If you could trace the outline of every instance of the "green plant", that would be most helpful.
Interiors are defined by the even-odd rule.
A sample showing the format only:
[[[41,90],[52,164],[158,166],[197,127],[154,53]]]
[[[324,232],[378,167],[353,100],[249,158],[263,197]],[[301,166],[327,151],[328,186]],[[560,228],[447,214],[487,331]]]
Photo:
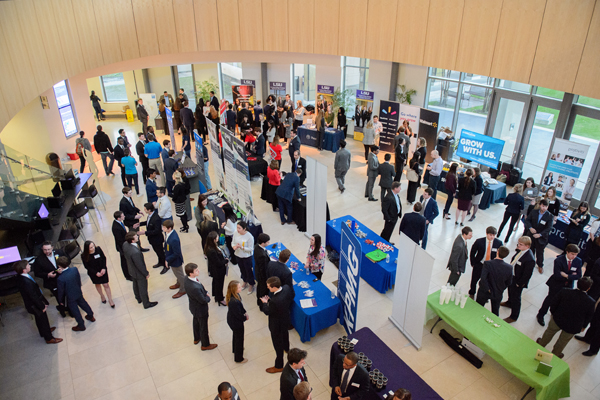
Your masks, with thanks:
[[[209,78],[211,79],[200,82],[196,82],[195,87],[196,85],[196,93],[197,99],[202,98],[207,102],[210,97],[210,90],[218,94],[219,86],[216,79],[213,77]]]
[[[337,116],[337,111],[340,107],[344,107],[345,111],[348,112],[349,108],[353,107],[354,99],[353,92],[350,88],[342,91],[338,86],[333,95],[332,102],[333,102],[332,106],[332,110]]]
[[[398,84],[398,89],[396,95],[397,98],[400,103],[405,103],[412,104],[412,96],[416,95],[417,91],[414,89],[407,90],[405,85],[402,85]]]

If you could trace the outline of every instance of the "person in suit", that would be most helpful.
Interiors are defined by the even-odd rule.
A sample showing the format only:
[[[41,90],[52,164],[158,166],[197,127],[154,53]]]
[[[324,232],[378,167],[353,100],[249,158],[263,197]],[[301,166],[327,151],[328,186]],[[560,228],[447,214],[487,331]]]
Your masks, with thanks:
[[[426,221],[425,217],[421,215],[422,206],[420,202],[416,202],[413,206],[413,212],[405,214],[401,221],[400,226],[400,233],[404,234],[414,241],[414,242],[419,245],[424,236],[426,231]]]
[[[545,326],[544,317],[548,311],[554,299],[560,291],[566,288],[571,290],[574,286],[574,282],[582,278],[582,261],[578,256],[580,250],[578,246],[570,243],[565,249],[566,253],[557,257],[554,262],[554,269],[553,273],[545,284],[549,287],[548,293],[536,317],[538,322],[541,326]]]
[[[123,185],[124,186],[126,186],[125,173],[125,168],[121,162],[121,158],[125,157],[124,151],[126,148],[124,141],[120,136],[117,141],[118,145],[114,147],[114,158],[116,161],[121,170],[121,177]]]
[[[292,166],[294,166],[295,162],[295,153],[297,150],[299,155],[300,154],[301,144],[300,138],[298,137],[297,132],[293,131],[291,133],[291,137],[290,142],[288,146],[288,150],[291,161]],[[292,171],[293,173],[293,168]]]
[[[425,232],[421,243],[421,247],[425,250],[426,248],[428,236],[428,228],[439,214],[439,210],[437,202],[433,196],[435,191],[429,187],[424,190],[423,195],[419,198],[422,205],[422,208],[420,212],[426,219],[426,223]]]
[[[497,231],[495,227],[490,226],[486,228],[486,236],[475,240],[471,248],[470,255],[470,262],[473,269],[472,273],[469,294],[473,300],[477,291],[477,284],[480,279],[482,271],[483,262],[495,259],[498,249],[503,245],[501,240],[496,238]]]
[[[524,197],[520,194],[522,190],[523,186],[522,184],[516,184],[514,187],[514,192],[508,195],[504,201],[506,207],[501,225],[499,226],[498,236],[500,236],[505,226],[510,218],[510,222],[507,234],[504,242],[508,242],[511,235],[521,213],[524,207]]]
[[[352,155],[350,151],[346,149],[346,142],[343,138],[340,142],[340,149],[336,153],[334,163],[334,173],[337,184],[340,191],[342,194],[345,190],[345,177],[347,173],[350,168]]]
[[[236,280],[232,280],[228,285],[227,292],[225,297],[228,309],[227,316],[227,323],[233,333],[232,342],[232,351],[234,354],[234,362],[241,364],[246,363],[248,360],[243,357],[244,343],[244,322],[249,319],[248,315],[243,305],[240,294],[243,289],[243,284]]]
[[[542,199],[539,203],[539,209],[532,210],[528,215],[524,223],[525,225],[525,235],[526,235],[532,238],[532,251],[536,257],[536,262],[540,273],[543,273],[544,251],[548,243],[548,237],[552,229],[553,223],[553,215],[548,210],[548,200]]]
[[[553,347],[552,353],[560,358],[564,357],[563,350],[574,335],[583,332],[593,317],[595,304],[594,300],[586,294],[592,284],[592,279],[588,277],[584,277],[577,282],[577,289],[568,288],[570,289],[561,290],[553,300],[551,308],[551,318],[548,327],[542,336],[535,341],[545,347],[560,330],[560,335]]]
[[[180,117],[182,121],[182,124],[193,140],[194,136],[194,132],[193,132],[195,120],[193,111],[188,107],[189,103],[187,99],[184,99],[183,106],[180,112]]]
[[[140,225],[144,225],[138,221],[143,218],[143,214],[141,213],[140,209],[136,207],[133,201],[132,196],[133,192],[131,188],[126,185],[122,190],[123,197],[120,201],[119,206],[119,210],[123,212],[125,217],[123,222],[128,228],[130,230],[138,231]],[[143,252],[149,251],[149,249],[143,248],[141,246],[141,241],[138,241],[138,245]]]
[[[141,131],[138,135],[138,141],[136,144],[136,151],[139,160],[142,166],[142,178],[145,182],[148,176],[149,162],[148,157],[144,154],[146,141],[145,138],[145,134]]]
[[[466,226],[461,229],[461,234],[457,236],[453,244],[447,267],[451,271],[447,283],[455,287],[461,275],[466,271],[466,264],[468,257],[468,246],[467,241],[472,238],[472,228]]]
[[[477,293],[477,302],[484,307],[489,299],[491,303],[491,309],[494,314],[499,316],[499,309],[504,291],[512,282],[512,265],[503,261],[508,255],[510,251],[507,247],[501,246],[497,250],[495,259],[484,261],[481,272],[481,276],[479,284],[479,289]]]
[[[162,229],[162,220],[152,203],[146,203],[144,206],[144,210],[147,216],[146,227],[145,231],[139,230],[137,235],[146,235],[147,238],[158,258],[157,263],[152,268],[165,268],[165,264],[164,239]]]
[[[358,355],[354,352],[350,352],[345,355],[341,354],[337,356],[331,371],[330,378],[330,385],[333,389],[331,393],[331,400],[347,399],[360,400],[364,398],[369,391],[370,384],[369,373],[365,370],[363,366],[358,364]]]
[[[151,168],[150,167],[147,171],[146,189],[147,199],[148,202],[153,204],[157,202],[158,200],[157,190],[158,188],[156,181],[157,171]]]
[[[593,315],[589,328],[584,336],[579,335],[574,338],[590,345],[589,349],[581,354],[587,356],[592,356],[597,355],[600,350],[600,307],[598,307],[598,301],[596,304],[596,309]]]
[[[209,94],[210,97],[209,104],[215,108],[215,110],[219,110],[220,104],[219,105],[219,101],[216,97],[214,91],[210,91]]]
[[[77,325],[71,328],[74,331],[86,331],[85,323],[81,315],[79,308],[83,309],[86,313],[85,319],[91,322],[95,322],[94,314],[91,308],[83,296],[81,289],[81,280],[79,272],[77,268],[70,268],[70,261],[68,257],[59,257],[57,260],[59,275],[57,279],[58,296],[57,301],[64,306],[66,304],[71,314],[77,320]]]
[[[175,151],[171,149],[168,153],[169,157],[164,161],[164,166],[167,190],[170,197],[173,197],[173,188],[175,185],[175,180],[173,176],[179,167],[178,162],[174,159]]]
[[[515,322],[519,317],[521,306],[521,295],[524,288],[527,288],[535,266],[535,258],[531,250],[531,237],[523,236],[518,239],[516,253],[512,258],[511,263],[514,269],[512,282],[508,289],[508,300],[499,305],[512,308],[511,315],[503,320],[509,323]]]
[[[204,248],[204,252],[207,258],[208,264],[208,270],[209,274],[212,278],[212,293],[218,306],[224,306],[228,305],[224,301],[223,290],[224,282],[227,271],[229,260],[227,259],[218,245],[219,237],[217,231],[211,231],[207,236],[206,244]]]
[[[34,272],[36,277],[43,279],[43,287],[50,290],[52,295],[56,297],[57,289],[57,282],[58,272],[57,274],[58,267],[56,260],[62,256],[66,256],[63,250],[58,249],[54,250],[52,242],[46,240],[42,245],[42,255],[36,257],[33,267]],[[63,310],[60,315],[64,314]]]
[[[265,136],[260,129],[261,128],[255,128],[256,140],[254,144],[254,149],[253,154],[257,157],[262,159],[263,158],[266,151],[266,143]]]
[[[401,189],[401,185],[400,182],[391,182],[391,191],[384,197],[382,197],[382,212],[384,220],[384,227],[380,235],[386,241],[390,242],[391,236],[397,223],[398,219],[402,217],[402,211],[401,202],[399,197],[399,193]],[[382,196],[383,194],[383,188],[382,190]]]
[[[378,173],[380,177],[379,185],[381,188],[381,198],[383,202],[383,200],[387,194],[391,192],[391,186],[394,179],[396,173],[394,167],[389,162],[391,159],[391,154],[387,153],[384,157],[384,162],[379,165],[378,169]]]
[[[159,99],[159,103],[161,103],[164,99],[166,107],[173,107],[173,106],[175,102],[172,95],[170,94],[166,91],[164,91],[163,95],[161,95]]]
[[[27,312],[34,316],[36,326],[41,337],[43,337],[47,344],[57,344],[64,340],[60,338],[54,338],[52,333],[56,328],[50,326],[47,314],[47,310],[49,303],[36,282],[29,274],[31,270],[30,264],[25,260],[19,260],[14,265],[14,269],[17,274],[17,286],[22,297]]]
[[[269,261],[266,272],[266,277],[271,277],[275,276],[279,278],[281,283],[288,286],[291,290],[294,295],[295,295],[293,284],[293,277],[292,273],[286,264],[288,262],[292,252],[288,249],[283,249],[280,253],[277,261]]]
[[[300,155],[300,151],[299,150],[294,152],[294,155],[291,172],[295,172],[296,170],[301,169],[302,172],[299,177],[300,179],[299,185],[303,186],[306,178],[306,160]]]
[[[402,126],[398,130],[397,134],[394,138],[393,145],[395,156],[395,164],[396,174],[394,178],[395,181],[400,181],[405,163],[408,158],[408,154],[410,143],[410,138],[405,134],[405,130]]]
[[[164,140],[163,141],[163,146],[161,151],[160,152],[160,157],[162,161],[162,162],[164,166],[165,161],[169,158],[169,150],[171,149],[170,140],[166,139]]]
[[[132,279],[129,272],[126,259],[123,252],[123,244],[125,241],[125,237],[127,233],[127,229],[124,223],[125,218],[125,214],[121,211],[115,211],[113,215],[114,217],[112,228],[112,232],[115,242],[115,246],[120,256],[121,266],[123,274],[126,279],[127,280],[131,281]]]
[[[294,400],[294,389],[298,383],[307,382],[308,378],[304,367],[306,364],[307,351],[296,348],[291,348],[288,353],[287,358],[287,362],[280,377],[280,400]]]
[[[258,234],[258,236],[253,255],[255,264],[254,268],[256,283],[257,304],[260,306],[262,303],[260,299],[262,297],[269,294],[266,282],[268,277],[267,272],[267,267],[270,261],[270,257],[266,247],[270,244],[270,239],[269,235],[265,233]]]
[[[304,171],[300,168],[297,168],[294,173],[286,174],[280,185],[275,192],[277,197],[281,223],[283,225],[286,223],[291,224],[295,224],[292,217],[293,211],[293,207],[292,203],[294,198],[301,199],[300,188],[300,177]]]
[[[236,114],[233,110],[233,106],[234,105],[230,104],[228,105],[228,109],[226,112],[226,125],[229,130],[234,133],[235,133],[236,123]]]
[[[172,220],[167,220],[162,222],[162,230],[165,235],[165,243],[164,243],[166,263],[166,270],[172,269],[177,280],[175,284],[170,286],[169,289],[174,290],[180,289],[172,298],[175,299],[179,298],[186,294],[185,287],[185,275],[182,266],[184,261],[181,249],[181,244],[177,233],[173,231],[174,224]]]
[[[267,287],[271,294],[271,298],[264,296],[261,299],[262,303],[260,307],[261,311],[268,316],[269,328],[273,345],[276,353],[275,365],[266,369],[266,373],[277,373],[283,371],[283,355],[284,351],[289,351],[289,336],[288,329],[291,323],[290,312],[290,306],[294,299],[293,293],[287,285],[283,285],[278,277],[271,277],[267,279]]]
[[[370,148],[371,152],[368,156],[367,169],[367,178],[368,178],[365,189],[365,197],[370,201],[378,201],[373,196],[373,188],[377,177],[379,173],[379,162],[377,156],[379,152],[379,147],[373,144]]]
[[[256,104],[254,107],[254,127],[260,127],[260,115],[263,114],[263,109],[261,105],[261,100],[257,100]]]
[[[201,343],[201,351],[212,350],[219,345],[210,343],[208,328],[208,321],[209,313],[208,304],[210,301],[210,295],[206,291],[204,287],[198,278],[200,271],[197,265],[192,263],[185,264],[185,273],[187,277],[184,280],[183,285],[188,296],[189,300],[189,309],[193,316],[193,322],[194,344]]]
[[[137,102],[137,104],[136,111],[138,120],[142,123],[142,133],[146,134],[147,133],[149,118],[150,118],[148,113],[143,104],[143,99],[139,98]]]
[[[159,302],[150,302],[148,294],[148,285],[149,273],[146,266],[143,254],[136,244],[139,239],[138,234],[132,230],[125,235],[125,242],[123,245],[123,252],[126,259],[130,275],[132,278],[133,290],[136,300],[143,305],[145,309],[151,308],[157,305]]]
[[[293,395],[295,400],[312,400],[312,389],[308,381],[302,381],[295,386],[293,391]]]
[[[217,393],[218,393],[214,400],[240,400],[239,396],[235,387],[228,382],[223,382],[218,386]]]

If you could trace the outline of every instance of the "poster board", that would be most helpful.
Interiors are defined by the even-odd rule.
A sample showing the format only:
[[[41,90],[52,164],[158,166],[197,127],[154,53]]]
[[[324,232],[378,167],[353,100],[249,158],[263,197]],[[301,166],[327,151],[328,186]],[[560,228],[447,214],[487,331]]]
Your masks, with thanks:
[[[247,104],[249,110],[252,110],[255,103],[255,90],[254,86],[246,85],[233,85],[232,88],[233,103],[235,104],[239,98],[240,105]]]
[[[565,210],[568,206],[576,189],[578,178],[579,178],[589,150],[589,145],[582,144],[562,139],[555,139],[551,147],[551,151],[545,167],[541,184],[541,190],[545,193],[549,187],[555,186],[556,190],[556,194],[562,204]]]
[[[382,124],[383,128],[380,138],[379,146],[381,151],[389,152],[393,152],[393,140],[396,134],[399,125],[400,115],[400,103],[386,100],[380,100],[380,111],[379,120]]]
[[[221,149],[215,124],[207,118],[205,116],[210,140],[210,150],[212,163],[210,163],[213,168],[213,175],[217,178],[218,182],[218,187],[222,192],[226,193],[226,183],[224,174],[222,154],[221,153]]]
[[[348,334],[356,332],[357,320],[358,298],[359,290],[361,262],[361,245],[358,239],[344,221],[342,221],[339,269],[338,274],[338,286],[337,295],[341,302],[342,306],[343,316],[340,321]]]
[[[205,189],[209,188],[209,185],[207,183],[205,171],[208,166],[208,164],[204,162],[203,147],[203,141],[201,135],[197,133],[197,130],[194,130],[193,134],[195,139],[195,154],[197,169],[198,177]]]
[[[355,131],[354,139],[362,141],[363,137],[364,137],[363,130],[367,122],[368,116],[372,114],[374,98],[375,93],[371,91],[360,90],[356,90],[356,103],[353,117],[355,125],[354,126],[354,133]],[[349,113],[350,109],[345,111]]]
[[[239,211],[246,216],[253,214],[253,207],[251,183],[244,145],[244,142],[223,126],[220,126],[223,149],[223,154],[225,169],[226,192],[230,200],[236,204]]]
[[[167,107],[165,108],[167,119],[167,125],[170,133],[171,147],[176,153],[177,151],[177,144],[175,140],[175,137],[173,123],[173,114],[171,110]]]
[[[275,95],[276,99],[277,98],[285,96],[286,92],[286,82],[269,82],[269,93]]]
[[[155,93],[144,93],[139,95],[143,102],[143,104],[150,117],[148,121],[148,126],[155,126],[154,120],[159,115],[157,99]]]

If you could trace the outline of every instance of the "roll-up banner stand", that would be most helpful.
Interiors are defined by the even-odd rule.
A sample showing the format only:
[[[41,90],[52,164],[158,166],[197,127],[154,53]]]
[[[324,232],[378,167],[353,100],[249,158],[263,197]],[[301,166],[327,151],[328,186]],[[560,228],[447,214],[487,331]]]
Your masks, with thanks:
[[[561,202],[561,208],[567,209],[576,189],[578,178],[580,177],[589,149],[589,145],[582,144],[562,139],[554,139],[551,152],[544,171],[543,177],[541,182],[542,190],[545,193],[548,188],[552,186],[556,187],[556,195]]]
[[[218,186],[221,191],[225,193],[227,192],[226,188],[226,184],[223,166],[224,163],[222,158],[221,145],[220,147],[216,125],[212,121],[205,117],[210,140],[209,146],[210,144],[211,160],[210,165],[212,165],[214,174],[218,181]]]
[[[414,152],[416,150],[416,146],[417,140],[419,136],[419,130],[420,116],[421,108],[417,106],[414,106],[406,104],[400,104],[400,115],[399,126],[402,126],[403,122],[407,121],[414,135],[411,139],[411,143],[409,149],[410,152]]]
[[[248,85],[232,85],[232,94],[234,105],[239,98],[240,105],[247,104],[251,110],[255,103],[255,90],[254,86]]]
[[[389,152],[393,152],[393,140],[396,134],[399,124],[401,103],[385,100],[380,100],[380,109],[379,120],[382,124],[383,130],[380,136],[379,146],[382,151]]]
[[[430,152],[436,148],[437,138],[438,125],[439,121],[439,113],[437,112],[422,108],[420,110],[420,121],[418,127],[419,137],[424,138],[427,143],[427,149],[426,162],[432,162]],[[412,142],[417,140],[411,140],[411,149],[412,147]]]
[[[354,133],[355,131],[354,139],[357,140],[362,141],[363,137],[364,137],[363,132],[364,127],[368,121],[369,116],[371,116],[373,107],[374,97],[375,92],[360,90],[356,90],[356,105],[354,110],[353,119],[355,124],[354,127]],[[348,116],[351,110],[346,110]]]
[[[317,98],[316,105],[318,110],[319,105],[323,105],[324,112],[327,112],[329,106],[332,106],[333,101],[333,97],[335,90],[334,86],[322,85],[317,85],[316,100]]]

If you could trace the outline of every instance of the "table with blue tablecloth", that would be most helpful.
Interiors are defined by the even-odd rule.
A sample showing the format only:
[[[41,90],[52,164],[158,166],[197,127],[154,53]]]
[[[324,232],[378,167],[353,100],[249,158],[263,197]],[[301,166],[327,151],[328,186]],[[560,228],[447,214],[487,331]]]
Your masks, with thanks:
[[[344,135],[343,131],[331,128],[326,128],[322,142],[322,148],[329,151],[336,152],[339,148],[340,140],[344,139]],[[301,144],[317,148],[317,133],[316,129],[312,129],[307,127],[303,125],[303,126],[298,127],[297,132],[300,138]]]
[[[291,308],[291,316],[292,324],[297,331],[302,342],[310,341],[319,331],[335,324],[341,316],[342,310],[340,300],[336,297],[332,297],[332,292],[320,281],[312,282],[317,278],[312,274],[306,274],[303,264],[293,253],[286,264],[290,268],[292,262],[298,263],[298,270],[292,270],[294,282],[295,298]],[[300,304],[300,300],[309,298],[303,293],[307,290],[311,290],[315,293],[312,298],[316,300],[317,307],[306,308],[302,308]],[[266,247],[272,259],[277,259],[280,252],[287,248],[279,242]],[[301,288],[298,283],[305,281],[311,286],[307,289]]]
[[[559,249],[564,249],[566,242],[566,236],[569,224],[570,224],[569,218],[573,212],[573,210],[566,211],[560,211],[558,217],[553,226],[548,238],[548,242],[553,245]],[[580,241],[577,245],[579,246],[582,251],[587,249],[586,247],[590,229],[590,225],[587,225],[582,233]],[[578,256],[581,257],[581,254]]]
[[[327,222],[326,233],[326,242],[328,246],[340,253],[341,239],[341,223],[348,221],[354,221],[358,224],[358,228],[368,236],[359,240],[361,244],[361,277],[371,286],[381,293],[385,293],[395,285],[396,265],[398,255],[398,249],[393,246],[393,251],[389,252],[390,258],[389,263],[385,259],[376,263],[365,256],[376,249],[376,243],[381,242],[387,245],[392,245],[351,216],[347,215]],[[364,240],[372,240],[374,244],[367,244]]]

